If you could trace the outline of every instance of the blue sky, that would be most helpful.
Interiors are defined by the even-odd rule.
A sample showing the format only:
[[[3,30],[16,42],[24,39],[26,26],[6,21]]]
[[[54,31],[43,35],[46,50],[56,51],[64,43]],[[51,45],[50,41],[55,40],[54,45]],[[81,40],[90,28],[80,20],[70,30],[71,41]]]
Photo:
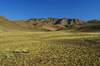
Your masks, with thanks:
[[[13,21],[14,20],[27,20],[33,18],[50,18],[48,17],[57,18],[63,18],[78,19],[85,21],[96,19],[100,20],[100,0],[0,0],[0,15],[1,15]]]

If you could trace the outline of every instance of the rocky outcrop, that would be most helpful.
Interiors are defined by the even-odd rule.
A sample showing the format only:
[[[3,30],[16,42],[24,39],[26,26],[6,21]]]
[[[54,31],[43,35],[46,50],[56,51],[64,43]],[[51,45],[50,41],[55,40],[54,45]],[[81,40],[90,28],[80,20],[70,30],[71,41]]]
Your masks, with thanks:
[[[46,19],[42,18],[43,19],[29,19],[28,22],[37,23],[42,22],[46,22],[47,24],[54,25],[58,24],[62,25],[67,26],[75,24],[79,24],[84,23],[84,21],[77,19],[72,19],[62,18],[64,19],[51,18]]]

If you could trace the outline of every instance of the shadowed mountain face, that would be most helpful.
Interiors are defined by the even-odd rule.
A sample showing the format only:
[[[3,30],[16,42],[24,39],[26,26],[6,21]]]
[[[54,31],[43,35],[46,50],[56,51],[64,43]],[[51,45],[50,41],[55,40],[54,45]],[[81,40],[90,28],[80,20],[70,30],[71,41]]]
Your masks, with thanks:
[[[84,21],[77,19],[67,19],[65,18],[61,19],[53,18],[50,18],[46,19],[29,19],[28,22],[39,23],[40,22],[44,22],[48,24],[53,25],[59,24],[62,25],[67,26],[75,24],[79,24],[84,23]]]

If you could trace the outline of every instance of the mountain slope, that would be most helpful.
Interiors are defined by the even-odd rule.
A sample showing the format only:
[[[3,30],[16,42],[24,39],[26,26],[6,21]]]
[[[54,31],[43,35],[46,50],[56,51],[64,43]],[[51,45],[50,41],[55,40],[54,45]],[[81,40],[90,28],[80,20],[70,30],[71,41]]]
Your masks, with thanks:
[[[0,16],[0,31],[11,31],[15,30],[20,31],[40,31],[53,30],[58,30],[55,28],[53,28],[53,26],[46,24],[40,23],[42,26],[37,25],[39,24],[35,25],[25,20],[19,21],[11,21],[8,19],[2,16]]]
[[[8,19],[2,16],[0,16],[0,30],[4,31],[8,31],[12,29],[18,29],[18,27],[14,25],[15,24]],[[2,30],[2,28],[3,28],[3,29]]]
[[[24,20],[18,21],[11,21],[8,19],[2,16],[0,16],[0,31],[13,31],[13,30],[17,31],[15,30],[20,31],[53,31],[58,30],[62,28],[64,28],[71,25],[75,24],[79,24],[84,23],[84,21],[77,19],[65,19],[67,18],[59,19],[55,18],[41,19],[29,19],[28,21]]]
[[[63,30],[71,30],[69,31],[73,30],[71,31],[76,31],[89,32],[100,32],[100,21],[98,20],[90,20],[90,21],[83,23],[75,25],[72,25],[66,28],[62,29]]]

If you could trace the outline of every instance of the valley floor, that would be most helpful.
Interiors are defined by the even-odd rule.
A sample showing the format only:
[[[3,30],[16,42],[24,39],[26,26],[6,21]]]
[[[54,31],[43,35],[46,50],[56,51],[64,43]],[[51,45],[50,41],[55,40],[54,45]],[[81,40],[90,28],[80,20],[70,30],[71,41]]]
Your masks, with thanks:
[[[3,66],[100,66],[100,33],[98,32],[80,32],[81,33],[77,32],[1,32],[0,35],[0,65]]]

